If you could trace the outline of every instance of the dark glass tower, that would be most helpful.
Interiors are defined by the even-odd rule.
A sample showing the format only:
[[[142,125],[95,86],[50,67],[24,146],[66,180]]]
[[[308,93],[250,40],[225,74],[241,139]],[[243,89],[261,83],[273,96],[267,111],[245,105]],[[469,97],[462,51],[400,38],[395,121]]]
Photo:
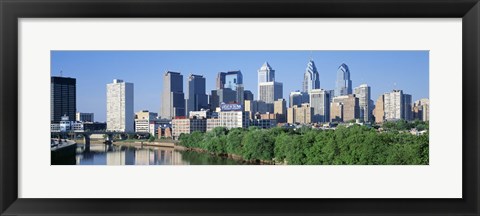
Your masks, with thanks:
[[[68,116],[70,121],[75,121],[76,115],[76,79],[67,77],[58,77],[52,76],[51,79],[51,122],[56,123],[60,122],[62,116],[64,115]]]

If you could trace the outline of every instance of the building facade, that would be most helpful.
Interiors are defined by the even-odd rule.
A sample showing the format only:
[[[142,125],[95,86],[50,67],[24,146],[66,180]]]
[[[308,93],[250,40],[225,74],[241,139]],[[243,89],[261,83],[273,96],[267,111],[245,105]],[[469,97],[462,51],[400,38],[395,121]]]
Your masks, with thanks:
[[[277,100],[283,98],[283,84],[279,82],[261,82],[263,83],[259,83],[259,90],[258,94],[259,96],[259,100],[268,103],[273,103]]]
[[[155,133],[156,129],[152,130],[150,128],[150,124],[156,120],[158,116],[158,113],[150,112],[147,110],[142,110],[136,113],[135,114],[135,132],[146,133]]]
[[[413,118],[417,120],[425,121],[429,121],[429,103],[430,105],[429,99],[424,98],[416,101],[415,101],[413,109]]]
[[[352,82],[350,79],[350,71],[347,65],[343,63],[337,70],[336,85],[335,92],[335,96],[340,96],[352,94]]]
[[[178,116],[185,116],[185,97],[183,91],[183,76],[178,72],[166,71],[163,77],[163,86],[161,106],[161,112],[160,114],[162,118],[166,118],[171,119]]]
[[[310,101],[308,100],[310,100],[308,92],[304,92],[296,91],[295,92],[291,92],[289,96],[289,107],[292,107],[296,105],[299,106],[304,103],[309,103]]]
[[[76,115],[76,79],[67,77],[61,77],[51,76],[51,101],[50,105],[51,113],[51,123],[59,123],[64,115],[68,116],[70,121],[75,121]]]
[[[330,120],[330,95],[323,89],[313,89],[309,92],[310,100],[310,106],[314,109],[313,114],[312,121],[315,122],[329,122]]]
[[[244,90],[244,100],[254,100],[254,96],[252,92],[249,90]]]
[[[307,103],[306,103],[299,106],[296,105],[287,109],[287,123],[292,124],[308,124],[312,123],[313,112],[314,112],[313,108]]]
[[[386,93],[384,95],[384,110],[385,120],[389,121],[393,120],[397,120],[404,119],[404,102],[403,91],[401,90],[393,90],[392,92]]]
[[[350,94],[351,95],[346,95],[335,97],[332,100],[330,117],[331,115],[331,121],[344,122],[346,122],[354,120],[359,118],[359,100],[354,95]]]
[[[133,83],[128,83],[118,79],[114,79],[113,83],[107,84],[107,131],[130,132],[134,132],[134,113],[133,109],[134,105],[134,87]]]
[[[76,121],[87,122],[94,122],[94,113],[86,113],[76,112]]]
[[[373,112],[373,113],[375,120],[376,123],[383,123],[385,119],[384,101],[384,95],[380,95],[376,102],[374,111]]]
[[[372,116],[371,112],[372,110],[370,102],[371,98],[371,88],[367,84],[363,84],[358,87],[357,86],[354,90],[355,97],[357,97],[359,101],[359,105],[360,109],[359,118],[364,122],[371,122],[372,120]]]
[[[189,134],[195,131],[205,132],[206,128],[207,120],[205,119],[175,118],[177,119],[172,119],[172,135],[174,139],[178,139],[179,138],[181,134]]]

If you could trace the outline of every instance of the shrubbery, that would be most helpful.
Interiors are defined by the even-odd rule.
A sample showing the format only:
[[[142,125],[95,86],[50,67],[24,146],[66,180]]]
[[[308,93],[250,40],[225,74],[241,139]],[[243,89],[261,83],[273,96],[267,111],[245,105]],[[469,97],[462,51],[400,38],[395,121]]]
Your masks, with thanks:
[[[216,154],[233,154],[241,156],[247,160],[273,160],[278,163],[295,164],[306,164],[319,165],[323,164],[364,165],[371,164],[384,165],[429,164],[429,138],[428,132],[419,136],[408,133],[399,133],[397,129],[405,126],[402,122],[400,126],[390,124],[387,132],[378,133],[375,129],[364,126],[355,125],[350,127],[339,126],[336,130],[317,130],[304,127],[296,130],[282,128],[278,127],[266,130],[252,127],[248,129],[237,128],[229,130],[220,127],[206,133],[196,132],[189,134],[181,134],[180,139],[180,144],[186,147],[203,149]],[[421,128],[426,125],[419,124]]]

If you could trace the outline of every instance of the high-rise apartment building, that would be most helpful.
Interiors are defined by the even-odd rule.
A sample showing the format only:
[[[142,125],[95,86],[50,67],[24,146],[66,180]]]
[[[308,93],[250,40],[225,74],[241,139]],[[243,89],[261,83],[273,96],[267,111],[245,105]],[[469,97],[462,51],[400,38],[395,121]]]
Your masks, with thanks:
[[[372,109],[370,105],[371,95],[371,87],[366,84],[361,84],[360,86],[355,88],[354,91],[355,97],[357,97],[359,101],[359,105],[360,109],[359,118],[364,122],[371,122],[372,118],[371,111]]]
[[[132,132],[134,132],[134,113],[133,109],[134,105],[134,87],[133,83],[128,83],[118,79],[114,79],[113,83],[107,84],[107,131]]]
[[[385,116],[385,120],[396,120],[403,119],[408,121],[413,120],[412,105],[412,96],[409,94],[404,94],[402,90],[394,90],[391,92],[384,94],[384,104]]]
[[[178,116],[185,116],[185,99],[183,91],[183,76],[178,72],[166,71],[163,77],[163,88],[161,106],[161,118],[171,119]]]
[[[343,63],[344,64],[340,65],[337,71],[336,85],[335,92],[335,96],[340,96],[345,95],[352,94],[352,82],[350,79],[350,71],[347,65]]]
[[[186,114],[187,114],[191,111],[197,111],[201,109],[205,109],[208,108],[208,97],[206,94],[206,81],[204,77],[200,75],[198,75],[190,74],[188,78],[187,92],[186,107]]]
[[[313,114],[312,121],[315,122],[329,122],[330,118],[330,96],[326,90],[322,89],[313,89],[309,91],[310,101],[310,106],[314,109]]]
[[[51,123],[59,123],[64,115],[68,116],[69,121],[75,121],[76,117],[76,79],[67,77],[61,77],[51,76],[51,102],[50,106],[51,112]]]
[[[310,60],[307,65],[307,67],[304,74],[303,87],[303,92],[309,92],[313,89],[319,89],[320,87],[320,80],[318,71],[313,60]]]

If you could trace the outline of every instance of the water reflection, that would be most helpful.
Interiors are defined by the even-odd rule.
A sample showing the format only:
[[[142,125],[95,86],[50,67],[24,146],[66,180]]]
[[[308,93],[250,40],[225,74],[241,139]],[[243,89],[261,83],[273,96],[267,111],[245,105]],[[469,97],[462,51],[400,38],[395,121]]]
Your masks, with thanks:
[[[190,151],[180,151],[172,148],[156,147],[134,147],[107,145],[92,145],[89,151],[85,151],[81,146],[77,151],[76,160],[76,164],[81,165],[236,165],[247,164],[245,162],[212,155],[206,153],[202,153]]]

